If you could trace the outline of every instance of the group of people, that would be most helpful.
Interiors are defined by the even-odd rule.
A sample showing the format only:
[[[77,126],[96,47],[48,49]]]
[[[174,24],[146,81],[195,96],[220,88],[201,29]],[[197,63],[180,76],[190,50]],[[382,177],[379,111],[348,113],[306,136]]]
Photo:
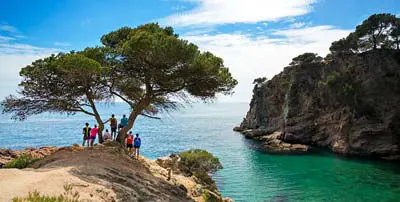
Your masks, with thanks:
[[[128,124],[128,118],[124,114],[119,125],[117,119],[113,113],[111,117],[105,122],[103,124],[110,122],[111,134],[107,128],[103,136],[105,142],[106,141],[112,141],[117,139],[117,136],[121,129],[127,126]],[[89,127],[89,123],[85,123],[85,127],[84,127],[82,132],[83,136],[83,141],[82,146],[85,146],[86,143],[89,148],[93,146],[97,135],[99,130],[97,125],[95,123],[93,128]],[[138,133],[136,133],[136,137],[134,137],[132,131],[131,132],[130,130],[125,139],[125,144],[130,154],[132,152],[132,148],[134,148],[134,157],[138,159],[139,157],[139,151],[141,144],[141,140]],[[117,130],[118,128],[118,132],[117,134]]]

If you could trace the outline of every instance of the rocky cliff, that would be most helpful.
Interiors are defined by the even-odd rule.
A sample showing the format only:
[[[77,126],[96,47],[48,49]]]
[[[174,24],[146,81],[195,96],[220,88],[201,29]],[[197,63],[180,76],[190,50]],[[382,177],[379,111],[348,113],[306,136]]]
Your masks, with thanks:
[[[320,62],[310,62],[289,66],[270,80],[256,85],[253,90],[254,94],[250,104],[250,109],[240,126],[236,130],[243,132],[253,138],[267,135],[277,132],[281,133],[279,139],[286,142],[303,144],[329,148],[334,152],[354,155],[373,156],[383,158],[400,159],[400,52],[393,50],[376,50],[358,54],[340,54]]]

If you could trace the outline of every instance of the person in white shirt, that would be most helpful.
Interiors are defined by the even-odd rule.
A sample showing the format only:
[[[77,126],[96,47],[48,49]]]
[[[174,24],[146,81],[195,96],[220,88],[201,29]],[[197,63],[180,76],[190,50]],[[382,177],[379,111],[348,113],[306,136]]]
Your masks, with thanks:
[[[107,128],[106,131],[104,135],[104,141],[111,141],[112,139],[111,135],[108,130]]]

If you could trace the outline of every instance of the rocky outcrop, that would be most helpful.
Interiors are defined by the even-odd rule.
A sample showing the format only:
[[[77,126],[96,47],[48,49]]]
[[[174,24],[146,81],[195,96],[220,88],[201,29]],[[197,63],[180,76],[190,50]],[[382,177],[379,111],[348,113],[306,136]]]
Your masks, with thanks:
[[[37,149],[29,148],[17,151],[9,150],[0,150],[2,156],[10,156],[11,160],[23,154],[29,155],[39,159],[25,169],[0,169],[0,201],[11,201],[15,197],[26,197],[29,193],[38,192],[43,195],[54,196],[65,195],[66,187],[70,187],[72,195],[77,195],[81,201],[189,201],[196,201],[200,202],[209,200],[220,202],[231,202],[231,199],[222,197],[217,188],[211,189],[210,186],[216,183],[206,174],[205,178],[197,174],[187,175],[186,170],[193,170],[191,168],[180,170],[186,161],[175,155],[154,160],[148,159],[142,156],[138,159],[133,159],[129,153],[118,142],[107,142],[90,148],[74,145],[70,147],[44,147]],[[221,168],[221,166],[208,166],[211,164],[205,163],[206,170],[211,171],[215,168]],[[177,163],[175,173],[169,176],[169,168]],[[211,179],[205,183],[204,179]]]
[[[59,148],[52,146],[45,146],[47,147],[33,148],[26,148],[22,150],[20,150],[0,149],[0,168],[4,166],[6,164],[13,159],[15,159],[23,155],[27,155],[38,159],[50,155],[55,152]]]
[[[209,153],[203,150],[190,150],[179,154],[172,154],[169,156],[156,159],[155,161],[157,165],[167,170],[167,174],[166,179],[169,181],[179,179],[186,179],[181,181],[192,182],[190,183],[182,183],[188,191],[189,195],[196,200],[201,201],[231,202],[233,200],[229,198],[223,197],[217,188],[214,181],[207,174],[212,173],[219,169],[222,169],[222,165],[217,161],[212,160],[216,158],[210,154],[210,157],[206,157],[198,152],[204,152]],[[185,159],[185,155],[181,155],[183,154],[190,155],[190,159]]]
[[[286,67],[283,72],[264,83],[256,85],[253,91],[254,94],[250,104],[250,109],[240,126],[234,129],[240,131],[249,137],[256,138],[276,132],[282,133],[278,139],[291,144],[297,144],[312,145],[329,148],[334,152],[345,154],[368,156],[372,156],[389,159],[399,159],[400,127],[400,52],[393,50],[377,50],[360,54],[344,55],[335,55],[330,62],[315,62]]]

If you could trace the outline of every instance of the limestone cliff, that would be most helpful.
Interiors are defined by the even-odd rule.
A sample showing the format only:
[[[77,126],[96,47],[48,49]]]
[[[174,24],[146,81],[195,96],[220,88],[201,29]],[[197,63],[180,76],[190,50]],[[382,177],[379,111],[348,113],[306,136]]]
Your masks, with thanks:
[[[392,50],[377,50],[358,54],[345,54],[337,55],[324,62],[311,62],[287,67],[279,74],[268,81],[254,87],[250,108],[245,118],[237,130],[242,131],[251,129],[251,137],[263,136],[276,132],[282,132],[280,139],[286,142],[304,144],[330,148],[332,151],[345,154],[372,156],[384,158],[400,158],[400,52]]]

